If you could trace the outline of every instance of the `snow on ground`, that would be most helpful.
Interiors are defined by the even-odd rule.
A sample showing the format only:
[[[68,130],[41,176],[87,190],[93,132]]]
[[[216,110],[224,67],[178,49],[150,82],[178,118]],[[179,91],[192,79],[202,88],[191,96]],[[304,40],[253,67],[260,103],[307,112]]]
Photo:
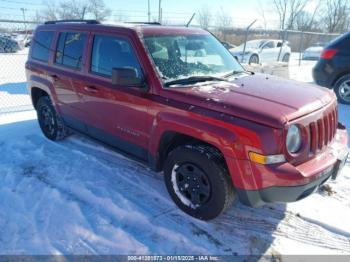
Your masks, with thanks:
[[[80,135],[74,135],[59,143],[49,141],[43,137],[37,123],[34,110],[0,116],[0,150],[2,154],[0,160],[0,254],[193,254],[350,254],[350,225],[347,221],[350,216],[350,160],[337,181],[328,182],[333,192],[318,192],[299,202],[288,204],[272,204],[259,208],[245,207],[236,201],[229,212],[210,222],[199,221],[184,214],[174,205],[167,193],[161,174],[154,173],[142,164],[128,159],[107,147]],[[298,80],[310,82],[311,64],[302,62],[302,68],[290,67],[290,75]],[[5,93],[10,98],[18,98],[11,88],[4,89],[4,84],[21,83],[24,70],[20,67],[18,76],[8,81],[0,77],[0,99]],[[350,106],[339,105],[340,119],[350,126]],[[0,55],[0,64],[5,62]]]
[[[235,202],[230,211],[212,222],[198,221],[182,213],[171,201],[166,191],[161,174],[154,173],[141,164],[127,159],[110,149],[80,135],[74,135],[60,143],[51,142],[44,138],[39,129],[33,112],[13,114],[10,118],[0,118],[0,149],[3,153],[0,159],[0,207],[0,254],[136,254],[252,254],[271,253],[314,254],[324,253],[331,254],[350,253],[350,229],[347,221],[350,214],[349,166],[342,174],[336,182],[331,182],[332,189],[336,192],[330,196],[324,193],[317,193],[307,199],[291,204],[273,204],[260,208],[253,209]]]
[[[28,48],[26,48],[16,53],[0,53],[0,114],[4,112],[8,112],[21,111],[25,110],[32,109],[31,102],[26,90],[25,67],[25,62],[27,58]]]

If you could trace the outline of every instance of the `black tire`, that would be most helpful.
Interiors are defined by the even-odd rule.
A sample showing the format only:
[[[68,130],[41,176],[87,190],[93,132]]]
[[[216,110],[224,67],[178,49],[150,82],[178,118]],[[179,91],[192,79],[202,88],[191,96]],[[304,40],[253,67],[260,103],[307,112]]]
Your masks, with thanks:
[[[249,64],[259,64],[259,59],[258,55],[254,54],[249,58]]]
[[[36,108],[39,125],[44,135],[49,139],[55,141],[61,140],[65,138],[68,134],[67,128],[65,126],[62,120],[55,110],[49,97],[47,96],[43,96],[38,99],[36,106]]]
[[[289,55],[288,53],[284,55],[282,59],[282,62],[284,62],[288,63],[290,59],[290,53]]]
[[[210,220],[215,218],[225,211],[232,204],[235,195],[231,179],[230,178],[222,155],[214,148],[204,145],[185,145],[174,149],[168,156],[164,166],[165,183],[168,191],[172,199],[181,210],[193,217],[204,220]],[[191,200],[196,198],[201,203],[195,203]],[[196,192],[193,190],[199,190]]]
[[[343,104],[347,104],[350,105],[350,74],[342,77],[338,80],[337,81],[334,86],[334,91],[337,97],[339,102]]]

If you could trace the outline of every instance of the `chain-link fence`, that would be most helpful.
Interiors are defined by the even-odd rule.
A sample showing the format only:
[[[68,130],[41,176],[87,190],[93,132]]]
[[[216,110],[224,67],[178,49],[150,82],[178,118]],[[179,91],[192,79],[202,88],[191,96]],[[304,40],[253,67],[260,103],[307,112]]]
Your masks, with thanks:
[[[32,36],[33,31],[38,24],[34,22],[28,22],[9,20],[0,20],[0,114],[28,110],[32,109],[30,98],[27,92],[25,74],[25,65]],[[311,70],[322,51],[323,46],[339,35],[337,34],[328,34],[287,30],[272,30],[252,29],[248,30],[244,29],[223,28],[211,28],[210,31],[216,35],[221,40],[238,46],[250,40],[259,40],[275,39],[283,42],[290,47],[291,55],[289,63],[284,63],[283,68],[279,65],[278,67],[272,66],[273,62],[282,60],[283,56],[279,53],[273,61],[270,60],[264,67],[252,67],[252,70],[266,73],[275,74],[285,77],[293,77],[298,80],[299,65],[303,65],[309,73],[311,82]]]
[[[332,34],[311,32],[307,32],[291,30],[275,30],[253,29],[245,30],[247,29],[219,28],[211,28],[210,30],[222,40],[222,41],[230,43],[237,46],[243,45],[245,41],[260,40],[266,40],[273,39],[282,41],[291,48],[291,52],[295,55],[301,63],[304,60],[318,60],[320,54],[324,46],[331,41],[341,34]],[[278,58],[277,56],[276,62]]]
[[[31,43],[32,33],[36,25],[34,22],[28,22],[24,23],[19,21],[0,20],[0,114],[22,111],[32,109],[30,98],[27,92],[26,86],[25,69],[25,64],[27,57],[29,47]]]

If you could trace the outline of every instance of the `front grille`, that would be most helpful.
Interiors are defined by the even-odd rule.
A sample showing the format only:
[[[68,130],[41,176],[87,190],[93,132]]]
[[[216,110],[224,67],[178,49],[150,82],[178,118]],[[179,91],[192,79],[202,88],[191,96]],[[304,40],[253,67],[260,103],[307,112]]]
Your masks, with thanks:
[[[335,136],[337,128],[338,118],[337,112],[337,108],[332,108],[332,110],[326,111],[321,118],[316,121],[309,124],[310,144],[310,152],[315,154],[319,151],[322,151],[326,146],[332,142]]]

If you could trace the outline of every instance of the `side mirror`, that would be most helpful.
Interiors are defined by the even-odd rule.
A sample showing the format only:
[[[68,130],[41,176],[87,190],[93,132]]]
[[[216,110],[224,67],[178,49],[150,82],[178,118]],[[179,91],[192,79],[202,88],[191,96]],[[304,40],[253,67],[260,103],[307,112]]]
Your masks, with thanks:
[[[138,77],[136,69],[131,67],[126,67],[122,68],[113,68],[112,71],[112,83],[113,85],[130,86],[138,86],[142,87],[144,84],[144,82],[142,78]]]
[[[278,48],[282,47],[282,43],[280,42],[278,42],[277,46]]]

